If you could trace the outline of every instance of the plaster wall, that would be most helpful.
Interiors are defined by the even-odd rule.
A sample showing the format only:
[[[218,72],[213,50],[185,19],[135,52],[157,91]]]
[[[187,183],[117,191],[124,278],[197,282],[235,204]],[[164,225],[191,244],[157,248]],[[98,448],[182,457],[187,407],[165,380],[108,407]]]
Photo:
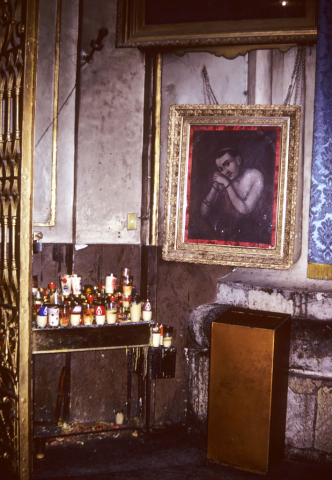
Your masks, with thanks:
[[[75,221],[76,225],[76,243],[87,244],[91,243],[140,244],[140,222],[136,230],[127,230],[127,213],[140,214],[141,208],[142,135],[143,123],[144,65],[144,55],[135,49],[115,49],[116,0],[107,1],[99,0],[92,2],[84,0],[82,22],[82,51],[88,53],[90,49],[90,41],[97,38],[99,28],[106,27],[109,33],[103,42],[105,48],[100,52],[95,52],[92,63],[84,66],[81,71],[79,97],[77,152],[77,188]]]
[[[52,0],[50,4],[41,4],[37,75],[36,134],[34,193],[34,228],[44,234],[43,242],[140,244],[140,221],[136,230],[127,230],[127,213],[136,213],[139,217],[141,209],[142,142],[144,79],[144,55],[135,49],[118,50],[114,48],[116,20],[116,0],[106,2],[102,0],[62,2],[61,12],[57,12],[57,2]],[[99,28],[108,28],[108,35],[104,38],[102,51],[95,53],[91,63],[84,63],[84,56],[91,52],[90,42],[97,39]],[[60,20],[60,51],[59,82],[55,81],[56,20],[58,13]],[[51,225],[52,195],[56,197],[55,210],[55,224]],[[81,45],[80,57],[77,62],[77,44]],[[81,15],[81,25],[79,25],[79,4],[82,8]],[[58,102],[53,102],[58,91]],[[52,128],[57,122],[57,129]]]
[[[34,230],[43,232],[43,242],[73,242],[73,236],[74,169],[75,147],[75,112],[77,60],[78,18],[78,0],[60,3],[55,0],[50,0],[46,2],[40,2],[39,11],[39,25],[37,75],[36,114],[34,181],[34,209],[33,214]],[[56,47],[57,21],[59,21],[59,66],[56,65]],[[52,225],[52,213],[56,223]],[[56,204],[51,205],[53,196]]]

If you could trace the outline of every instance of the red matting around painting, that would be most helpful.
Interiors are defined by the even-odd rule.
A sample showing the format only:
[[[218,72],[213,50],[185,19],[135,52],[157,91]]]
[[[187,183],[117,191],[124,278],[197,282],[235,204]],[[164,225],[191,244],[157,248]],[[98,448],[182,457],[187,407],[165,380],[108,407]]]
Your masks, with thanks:
[[[190,127],[190,135],[188,165],[187,190],[187,203],[185,229],[185,243],[197,244],[220,245],[225,245],[243,247],[247,247],[264,248],[268,249],[275,248],[276,234],[276,220],[277,212],[278,190],[279,171],[280,161],[280,146],[281,126],[252,126],[208,125],[196,125]],[[237,131],[242,130],[246,131],[269,130],[275,130],[276,132],[275,170],[274,179],[272,225],[271,240],[270,244],[243,242],[225,241],[202,239],[188,239],[188,233],[189,217],[190,197],[193,156],[194,134],[195,131],[224,131],[229,130]]]

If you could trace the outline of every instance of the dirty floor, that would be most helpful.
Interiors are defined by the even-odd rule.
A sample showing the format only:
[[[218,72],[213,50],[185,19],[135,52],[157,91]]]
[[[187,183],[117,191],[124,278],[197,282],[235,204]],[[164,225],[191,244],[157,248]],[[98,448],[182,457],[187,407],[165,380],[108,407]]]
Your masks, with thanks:
[[[227,480],[332,480],[332,468],[292,462],[284,460],[266,475],[255,474],[211,463],[206,458],[206,440],[199,435],[188,432],[184,427],[153,430],[147,445],[142,437],[129,434],[125,436],[96,436],[85,438],[78,438],[80,443],[68,442],[56,445],[46,444],[45,457],[42,459],[34,459],[34,469],[33,480],[105,480],[109,479],[124,480],[206,480],[214,479]]]

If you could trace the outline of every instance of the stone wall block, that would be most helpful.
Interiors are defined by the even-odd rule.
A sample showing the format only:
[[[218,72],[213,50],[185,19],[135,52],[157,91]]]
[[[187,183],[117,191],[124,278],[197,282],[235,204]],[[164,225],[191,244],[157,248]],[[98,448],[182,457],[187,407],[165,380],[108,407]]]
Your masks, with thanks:
[[[299,377],[295,376],[289,376],[289,387],[293,393],[300,394],[313,395],[317,394],[319,389],[324,385],[324,380],[318,380],[310,378]]]
[[[194,426],[200,428],[205,432],[207,423],[208,401],[209,356],[209,352],[208,349],[195,349],[192,348],[188,349],[187,358],[189,366],[189,385],[188,408],[188,412],[189,418]]]
[[[294,316],[294,303],[292,299],[288,299],[284,293],[273,290],[272,292],[266,292],[258,290],[253,289],[249,291],[249,308],[255,310],[260,310],[276,312],[283,313],[288,313]]]
[[[257,310],[272,311],[283,313],[290,313],[294,317],[304,317],[308,319],[323,320],[331,320],[331,316],[332,296],[331,292],[309,292],[305,290],[281,288],[277,288],[274,286],[256,286],[244,284],[242,279],[235,282],[224,282],[222,278],[218,284],[217,297],[217,301],[224,304]]]
[[[332,453],[332,388],[324,387],[319,390],[318,395],[317,402],[318,406],[317,411],[317,416],[315,432],[315,448],[323,451],[328,453]]]
[[[289,387],[288,392],[287,420],[286,425],[286,443],[290,446],[298,448],[311,448],[313,445],[314,427],[314,423],[316,403],[316,395],[296,394]]]
[[[331,377],[332,365],[331,351],[332,339],[332,321],[322,321],[303,319],[293,319],[292,324],[292,331],[290,355],[290,369],[294,369],[324,377]]]
[[[217,293],[217,301],[224,304],[231,306],[235,306],[243,308],[249,308],[249,304],[248,295],[249,288],[246,286],[241,286],[234,284],[220,283]]]

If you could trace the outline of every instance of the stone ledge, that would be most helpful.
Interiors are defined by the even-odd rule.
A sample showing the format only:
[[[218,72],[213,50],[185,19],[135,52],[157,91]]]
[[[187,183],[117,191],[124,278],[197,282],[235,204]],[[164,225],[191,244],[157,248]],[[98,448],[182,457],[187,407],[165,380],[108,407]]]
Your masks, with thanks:
[[[302,375],[316,379],[323,378],[332,380],[332,320],[326,321],[305,319],[303,318],[292,318],[291,342],[289,364],[290,370],[298,375]],[[199,346],[204,348],[208,348],[210,344],[210,335],[211,323],[230,307],[230,305],[212,304],[205,304],[200,306],[192,312],[188,320],[188,329],[193,341]]]
[[[327,320],[332,319],[332,293],[322,292],[310,292],[298,290],[291,290],[271,288],[267,288],[249,285],[244,285],[240,283],[229,283],[219,282],[217,289],[217,303],[226,304],[230,306],[234,306],[256,310],[272,311],[282,313],[288,313],[295,317],[303,317],[308,319]]]

